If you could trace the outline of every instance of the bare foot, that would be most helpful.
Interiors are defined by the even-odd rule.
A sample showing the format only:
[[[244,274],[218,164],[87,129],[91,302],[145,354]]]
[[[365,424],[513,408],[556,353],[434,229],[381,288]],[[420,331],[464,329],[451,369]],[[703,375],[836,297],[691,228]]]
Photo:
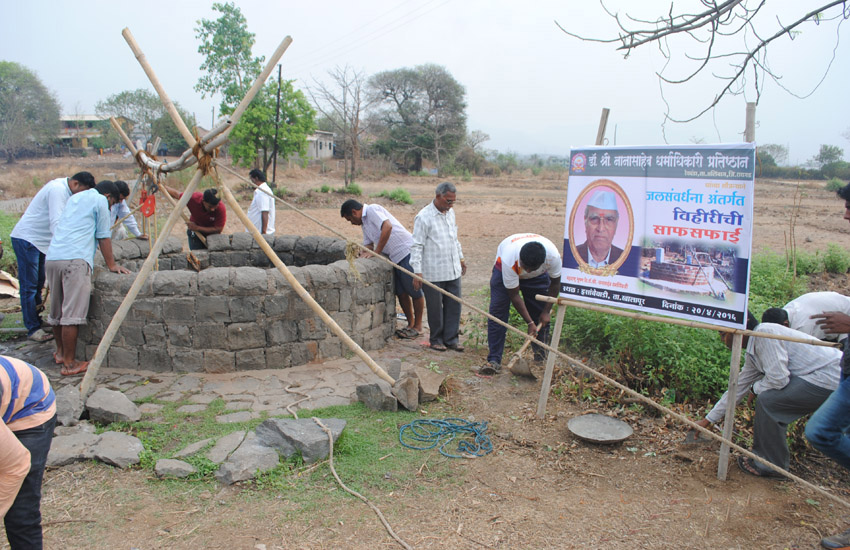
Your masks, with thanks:
[[[71,376],[81,374],[86,372],[89,363],[88,361],[80,362],[74,361],[70,366],[68,365],[63,366],[60,370],[60,374],[64,376]]]
[[[63,365],[64,361],[62,356],[63,355],[58,352],[54,352],[53,354],[54,362],[58,365]]]

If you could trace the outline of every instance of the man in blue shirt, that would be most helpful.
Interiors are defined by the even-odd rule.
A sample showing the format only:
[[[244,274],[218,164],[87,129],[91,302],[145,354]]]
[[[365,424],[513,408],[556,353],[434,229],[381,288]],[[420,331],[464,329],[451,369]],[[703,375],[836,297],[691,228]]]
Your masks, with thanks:
[[[109,270],[118,273],[130,274],[128,270],[116,264],[112,253],[109,207],[120,199],[119,191],[113,182],[105,181],[97,185],[96,189],[90,189],[77,194],[69,199],[61,216],[46,256],[45,268],[51,291],[51,304],[48,322],[53,325],[56,345],[55,362],[62,365],[61,375],[73,375],[85,372],[88,362],[79,362],[75,360],[78,326],[86,323],[91,289],[91,278],[97,242]]]
[[[43,186],[34,197],[11,233],[11,242],[17,258],[22,315],[30,340],[45,342],[53,336],[41,329],[41,321],[37,311],[41,303],[41,291],[44,285],[45,277],[44,265],[45,257],[57,224],[67,201],[71,195],[95,187],[95,178],[88,172],[80,172],[69,178],[60,178],[52,180]]]

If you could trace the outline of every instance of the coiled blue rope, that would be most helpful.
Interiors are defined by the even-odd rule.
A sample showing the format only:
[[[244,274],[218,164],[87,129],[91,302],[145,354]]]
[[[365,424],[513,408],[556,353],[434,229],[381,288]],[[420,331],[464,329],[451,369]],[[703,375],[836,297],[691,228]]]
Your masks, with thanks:
[[[402,426],[399,432],[399,442],[405,447],[417,450],[425,450],[434,448],[439,445],[439,452],[448,458],[461,458],[482,457],[493,451],[490,439],[485,433],[487,429],[487,422],[471,422],[457,418],[447,418],[443,420],[433,419],[422,419],[411,422]],[[455,449],[457,454],[450,453],[445,449],[458,438],[463,438],[458,441]]]

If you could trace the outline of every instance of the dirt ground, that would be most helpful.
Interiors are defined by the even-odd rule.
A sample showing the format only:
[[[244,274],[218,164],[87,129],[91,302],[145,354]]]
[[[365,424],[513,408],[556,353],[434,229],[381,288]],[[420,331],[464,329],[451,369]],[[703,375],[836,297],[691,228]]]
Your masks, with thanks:
[[[535,415],[541,384],[502,375],[489,380],[473,374],[487,352],[434,353],[416,341],[394,341],[378,355],[424,365],[435,362],[450,375],[445,403],[428,406],[428,414],[488,421],[495,452],[478,460],[449,459],[425,452],[415,482],[394,492],[367,491],[368,498],[383,511],[396,533],[414,548],[468,549],[477,548],[547,549],[576,548],[816,549],[820,537],[846,529],[850,520],[850,511],[790,482],[751,478],[731,463],[727,482],[716,480],[717,445],[684,446],[684,429],[663,417],[626,410],[619,413],[636,431],[623,445],[595,446],[571,437],[565,425],[570,417],[590,411],[615,414],[603,398],[579,402],[566,385],[550,399],[544,420]],[[84,464],[46,472],[43,507],[47,548],[100,548],[147,549],[164,548],[369,549],[398,547],[369,508],[353,498],[301,515],[283,490],[262,491],[246,483],[212,490],[187,483],[184,489],[158,482],[150,471],[122,471],[98,464]],[[498,242],[508,234],[533,230],[558,243],[563,236],[566,180],[528,177],[458,181],[457,221],[469,270],[463,282],[466,296],[486,286]],[[754,250],[766,247],[784,254],[795,200],[800,210],[794,231],[798,248],[814,252],[832,241],[847,247],[850,225],[841,218],[843,205],[833,194],[818,187],[759,181],[756,188]],[[306,194],[323,184],[339,185],[338,176],[299,171],[280,179],[295,205],[348,238],[359,239],[360,231],[338,216],[342,195]],[[413,206],[385,205],[409,228],[417,211],[432,198],[438,178],[394,178],[359,181],[365,197],[401,186],[415,199]],[[850,477],[816,455],[809,462],[792,464],[793,472],[848,499]],[[278,234],[332,234],[295,212],[281,208],[277,214]],[[91,159],[87,167],[100,179],[108,172],[133,180],[128,163]],[[11,199],[10,174],[0,168],[0,186]],[[847,277],[824,281],[825,286],[847,291]],[[446,464],[452,474],[448,478],[432,475],[433,466]],[[228,217],[227,232],[244,230],[234,215]],[[27,166],[17,166],[17,179],[26,178]],[[393,475],[375,465],[374,476]],[[32,170],[48,173],[50,167],[32,165]]]

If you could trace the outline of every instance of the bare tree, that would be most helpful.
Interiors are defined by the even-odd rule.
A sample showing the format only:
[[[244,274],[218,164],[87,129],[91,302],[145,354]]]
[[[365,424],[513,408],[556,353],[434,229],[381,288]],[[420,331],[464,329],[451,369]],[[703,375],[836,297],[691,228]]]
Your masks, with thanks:
[[[472,130],[466,137],[466,145],[475,152],[479,152],[478,147],[484,143],[490,140],[490,136],[486,133],[480,130]]]
[[[308,91],[315,106],[343,139],[345,172],[344,176],[345,186],[348,187],[355,180],[360,151],[361,138],[368,130],[368,124],[363,116],[364,112],[372,103],[365,92],[366,79],[362,72],[357,71],[346,65],[344,68],[337,67],[327,72],[332,84],[327,85],[314,79],[314,86],[308,87]]]
[[[835,22],[837,48],[839,27],[850,15],[850,7],[845,0],[831,0],[809,11],[810,4],[803,2],[792,4],[797,11],[783,21],[777,16],[775,25],[765,9],[766,0],[699,0],[705,10],[695,13],[675,12],[672,1],[668,13],[651,20],[613,13],[599,0],[605,12],[615,20],[619,28],[618,36],[613,38],[591,38],[567,30],[556,21],[556,25],[567,35],[587,41],[619,44],[618,49],[627,57],[634,49],[647,44],[655,44],[668,61],[658,75],[662,85],[687,83],[704,71],[724,83],[708,106],[695,115],[684,118],[672,118],[668,104],[665,118],[675,122],[685,123],[695,120],[716,106],[724,96],[742,94],[751,86],[755,93],[757,103],[766,80],[771,80],[796,97],[806,97],[815,91],[826,76],[835,58],[835,49],[823,76],[810,92],[802,96],[792,93],[781,81],[781,76],[772,70],[768,57],[768,46],[777,39],[794,39],[805,24],[822,25],[828,22]],[[683,48],[672,46],[669,41],[676,36],[684,37],[702,50],[694,56]],[[688,62],[688,70],[679,76],[668,75],[673,57]],[[748,83],[748,75],[752,75],[752,84]]]

